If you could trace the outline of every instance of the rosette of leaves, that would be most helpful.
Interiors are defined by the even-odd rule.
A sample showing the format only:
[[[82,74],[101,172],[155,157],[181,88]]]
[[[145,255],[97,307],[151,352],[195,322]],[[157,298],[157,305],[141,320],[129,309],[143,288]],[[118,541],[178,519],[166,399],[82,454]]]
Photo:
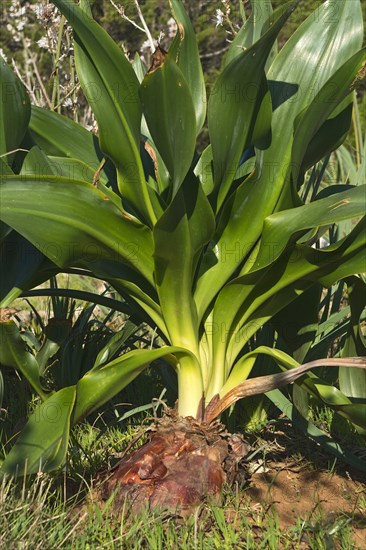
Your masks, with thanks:
[[[136,349],[112,361],[99,361],[76,384],[44,398],[42,412],[52,400],[62,411],[56,430],[46,419],[37,425],[32,418],[2,466],[5,472],[23,471],[26,457],[29,471],[61,465],[65,458],[69,427],[105,403],[155,360],[164,357],[178,374],[178,414],[207,425],[240,398],[277,389],[319,365],[347,366],[364,376],[365,358],[325,359],[301,366],[292,355],[270,346],[249,347],[252,337],[287,306],[297,311],[297,322],[306,326],[317,290],[364,271],[364,185],[330,186],[326,194],[304,202],[301,192],[307,170],[344,141],[352,117],[352,93],[364,70],[363,30],[360,1],[327,0],[301,25],[278,53],[276,43],[277,36],[296,6],[296,2],[285,3],[267,19],[260,17],[262,1],[251,2],[258,16],[251,16],[235,37],[208,100],[194,31],[180,0],[171,0],[170,6],[179,30],[167,53],[159,47],[148,71],[137,57],[131,64],[106,32],[91,17],[87,1],[54,0],[74,30],[76,66],[80,83],[100,128],[97,138],[63,116],[30,106],[23,88],[4,64],[1,75],[11,92],[3,102],[1,211],[4,259],[9,258],[8,276],[2,286],[2,305],[7,306],[15,297],[58,271],[81,272],[107,281],[119,292],[136,316],[157,330],[163,345],[158,349]],[[355,221],[346,234],[322,250],[312,246],[324,229],[347,220]],[[332,400],[343,406],[343,414],[361,428],[366,425],[365,408],[339,392]],[[252,378],[251,373],[258,357],[270,356],[283,372]],[[196,152],[196,141],[207,117],[210,144],[199,157]],[[21,157],[10,152],[21,145],[30,151]]]

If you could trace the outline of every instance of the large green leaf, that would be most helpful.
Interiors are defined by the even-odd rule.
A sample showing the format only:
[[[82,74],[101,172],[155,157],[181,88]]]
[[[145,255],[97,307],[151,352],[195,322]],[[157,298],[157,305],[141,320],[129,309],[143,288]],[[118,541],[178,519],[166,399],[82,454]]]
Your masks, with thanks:
[[[192,96],[186,81],[182,72],[170,54],[165,57],[161,50],[157,50],[156,55],[164,58],[157,68],[151,69],[146,75],[141,85],[140,94],[144,114],[153,140],[172,178],[171,197],[174,197],[188,172],[193,159],[196,141],[196,118]]]
[[[252,12],[241,28],[235,36],[224,59],[225,65],[240,54],[240,52],[248,48],[258,41],[263,33],[267,30],[269,25],[274,22],[272,17],[273,11],[271,0],[251,0],[251,4]]]
[[[229,369],[245,343],[260,327],[299,295],[318,281],[326,286],[330,286],[340,279],[353,273],[361,271],[364,266],[364,249],[366,236],[364,229],[364,223],[360,223],[347,238],[329,247],[325,250],[317,250],[306,245],[297,245],[290,251],[282,256],[268,268],[246,274],[235,279],[224,288],[219,295],[215,305],[213,320],[215,327],[218,323],[224,324],[225,330],[224,334],[220,331],[213,335],[215,355],[215,361],[218,365],[227,362]]]
[[[241,377],[241,368],[237,365],[222,388],[219,394],[214,395],[208,402],[205,412],[205,420],[209,422],[235,403],[240,399],[247,397],[264,393],[294,383],[306,374],[310,377],[313,386],[324,387],[325,402],[328,402],[346,416],[352,412],[353,418],[358,424],[364,426],[366,422],[366,409],[362,409],[357,406],[353,407],[349,399],[338,390],[329,384],[323,384],[310,370],[323,366],[336,367],[340,366],[350,368],[366,369],[366,357],[352,358],[327,358],[310,362],[300,365],[290,356],[281,350],[266,346],[260,346],[246,354],[241,361],[244,367],[244,378]],[[248,370],[246,362],[260,355],[264,355],[270,357],[281,367],[284,372],[248,378]],[[307,380],[304,385],[309,385]]]
[[[366,366],[366,357],[353,358],[334,358],[317,360],[301,365],[290,356],[278,349],[270,348],[266,346],[260,346],[255,350],[245,355],[235,366],[220,394],[223,400],[229,404],[229,393],[236,401],[241,395],[245,397],[248,391],[250,395],[260,391],[261,381],[265,384],[271,384],[271,390],[278,383],[277,387],[284,385],[287,376],[292,378],[287,380],[288,383],[298,380],[306,371],[307,375],[301,386],[312,395],[319,396],[324,403],[334,409],[342,416],[346,418],[358,427],[365,429],[366,425],[366,408],[360,404],[354,403],[338,389],[329,383],[323,381],[311,372],[312,368],[325,365],[341,368],[347,370],[365,372]],[[260,355],[269,356],[286,372],[282,375],[274,374],[248,379],[248,366],[253,366],[253,359]],[[267,387],[262,390],[267,392]]]
[[[0,307],[6,307],[25,290],[41,284],[51,276],[56,274],[60,271],[58,267],[47,258],[34,246],[16,231],[12,230],[1,243],[0,256],[1,271],[2,275],[0,279]],[[48,158],[40,148],[34,145],[24,158],[20,172],[22,176],[28,174],[34,177],[39,177],[56,173],[55,166],[51,164]]]
[[[111,284],[128,303],[136,315],[150,325],[157,326],[167,339],[169,337],[163,320],[156,290],[143,276],[127,265],[123,264],[117,257],[114,259],[95,259],[90,265],[90,269],[93,275]],[[126,246],[126,251],[130,260],[135,261],[138,257],[139,250],[134,242],[128,242]],[[150,275],[153,276],[153,267],[151,267]],[[153,260],[149,255],[149,261]]]
[[[325,87],[326,83],[331,80],[339,69],[362,47],[363,33],[362,13],[360,2],[345,3],[340,0],[328,0],[321,5],[297,30],[286,43],[275,59],[268,73],[269,79],[288,84],[295,83],[298,87],[294,95],[275,110],[273,118],[273,139],[271,147],[263,153],[263,170],[260,180],[269,176],[274,183],[273,191],[280,189],[285,198],[288,194],[291,181],[292,163],[291,152],[297,117],[309,107],[312,113],[318,109],[320,121],[323,113],[332,112],[337,106],[337,92],[334,86]],[[275,99],[276,103],[286,91],[286,85],[278,87]],[[328,95],[328,99],[324,104],[313,102],[318,95],[323,97]],[[272,196],[277,202],[278,194],[273,192]],[[340,95],[344,94],[341,83]]]
[[[163,314],[169,333],[171,341],[174,345],[180,345],[197,354],[198,327],[196,307],[194,302],[192,293],[195,273],[198,261],[204,247],[210,239],[214,230],[214,216],[210,205],[200,186],[198,179],[192,176],[183,185],[173,201],[158,221],[153,231],[154,241],[155,281]]]
[[[314,135],[317,133],[336,107],[347,97],[346,104],[352,104],[352,94],[350,93],[353,84],[366,59],[366,48],[357,52],[336,71],[315,96],[311,103],[301,115],[295,121],[295,128],[291,159],[292,165],[292,176],[295,184],[301,174],[301,169],[307,149]],[[339,136],[337,132],[329,135],[329,142],[327,146],[328,151],[339,145]],[[343,105],[340,110],[342,114],[347,105]],[[342,134],[345,135],[345,129],[342,127]],[[351,122],[350,115],[347,122]]]
[[[317,333],[319,316],[319,306],[322,289],[321,285],[314,285],[301,294],[293,301],[276,315],[272,321],[275,328],[279,334],[286,347],[286,351],[290,352],[298,363],[304,362],[306,355],[315,339]]]
[[[312,101],[318,92],[338,69],[361,48],[363,37],[362,12],[359,1],[345,2],[338,0],[331,0],[326,2],[303,23],[284,46],[271,66],[266,77],[277,85],[273,87],[272,100],[274,107],[272,122],[272,144],[266,151],[256,151],[256,171],[234,191],[224,207],[213,244],[207,252],[196,294],[200,316],[204,314],[216,294],[238,267],[247,261],[246,272],[253,266],[252,251],[261,235],[264,219],[276,209],[280,209],[279,198],[283,190],[287,199],[291,185],[291,155],[295,120]]]
[[[365,310],[366,304],[366,284],[361,278],[355,277],[351,277],[347,279],[348,293],[348,297],[351,309],[351,320],[348,334],[343,347],[342,356],[351,356],[366,355],[366,347],[365,336],[362,332],[361,321],[361,317]],[[362,371],[358,372],[358,369],[345,369],[339,368],[339,382],[340,390],[348,397],[353,398],[360,403],[360,406],[366,408],[366,372]]]
[[[32,105],[31,116],[29,127],[32,137],[41,149],[50,157],[65,157],[73,159],[77,159],[87,166],[89,170],[95,173],[98,169],[103,159],[103,154],[99,147],[97,136],[69,118],[60,114]],[[103,169],[100,175],[101,181],[107,183],[107,177]],[[85,175],[82,179],[86,179]]]
[[[177,23],[178,31],[174,40],[170,47],[170,53],[176,56],[178,65],[184,76],[192,95],[196,118],[196,129],[197,133],[201,130],[206,116],[206,97],[205,84],[198,48],[196,37],[191,21],[188,17],[181,0],[170,0],[170,4],[173,16]]]
[[[365,435],[366,431],[366,408],[364,403],[352,402],[346,395],[331,384],[318,379],[314,376],[304,381],[303,386],[319,396],[322,401],[328,406],[335,410],[339,414],[351,422],[356,428],[361,430]],[[354,371],[359,370],[364,373],[362,369],[351,368],[350,370]],[[340,365],[340,369],[346,370],[346,368]]]
[[[58,391],[37,407],[27,422],[15,444],[5,459],[0,470],[0,474],[21,475],[33,474],[44,471],[51,471],[63,465],[66,455],[69,438],[70,420],[75,401],[75,385]]]
[[[263,279],[252,292],[250,307],[252,312],[246,318],[252,327],[247,331],[249,338],[255,325],[265,322],[315,282],[319,282],[324,286],[329,287],[341,279],[355,273],[364,271],[365,267],[364,249],[366,242],[365,226],[366,220],[365,217],[349,236],[324,250],[317,250],[303,245],[297,246],[287,258],[284,257],[275,264],[273,270],[267,270],[269,277],[265,275],[266,267],[263,271]],[[260,272],[253,272],[252,277],[258,276]],[[273,287],[269,285],[272,277]]]
[[[326,250],[322,253],[311,248],[302,247],[298,248],[299,259],[293,256],[294,252],[290,248],[281,262],[274,262],[285,251],[292,235],[300,235],[302,231],[323,224],[331,224],[344,219],[362,215],[364,210],[364,193],[361,186],[348,191],[293,209],[277,213],[269,217],[265,221],[261,248],[255,264],[248,274],[238,278],[224,287],[219,295],[215,306],[213,323],[218,324],[225,320],[225,328],[229,335],[238,331],[238,325],[243,324],[257,308],[261,304],[274,305],[274,295],[284,288],[306,277],[309,282],[302,287],[302,291],[315,280],[309,278],[310,273],[318,271],[322,261],[326,264],[329,259],[330,272],[336,273],[337,267],[331,254],[327,256]],[[222,350],[217,361],[224,361],[227,340],[233,340],[232,335],[224,338],[218,333],[215,338],[217,348]],[[341,267],[349,270],[348,274],[352,273],[354,266],[343,260]],[[296,295],[292,286],[287,299],[291,301],[295,299]],[[362,261],[358,258],[358,269],[362,272]],[[278,311],[271,310],[273,315],[282,308],[277,305]],[[245,343],[239,337],[239,346]],[[282,307],[290,303],[284,301]],[[292,259],[292,264],[289,263],[289,255]],[[350,262],[354,256],[350,255]]]
[[[218,211],[228,193],[242,154],[245,149],[268,134],[271,122],[271,104],[264,69],[269,53],[280,30],[286,20],[294,9],[295,4],[291,3],[282,8],[276,21],[258,42],[235,58],[228,64],[220,74],[214,85],[209,101],[208,110],[208,122],[210,138],[212,148],[215,192],[215,206]],[[256,124],[259,113],[261,121],[260,127]],[[254,135],[254,127],[257,135]]]
[[[252,1],[253,8],[252,12],[246,20],[243,25],[235,36],[224,58],[224,66],[228,65],[232,60],[239,56],[241,52],[251,47],[256,40],[254,40],[254,24],[256,20],[255,11],[255,5]]]
[[[87,0],[82,0],[80,8],[76,5],[65,0],[55,0],[54,3],[70,22],[75,34],[75,63],[81,86],[98,122],[100,146],[103,152],[112,159],[117,169],[119,187],[123,197],[128,200],[145,221],[151,223],[156,218],[151,205],[139,151],[140,143],[141,106],[138,94],[139,82],[133,68],[122,51],[113,40],[90,16],[90,9]]]
[[[351,103],[338,114],[328,119],[320,128],[311,139],[306,151],[302,153],[303,158],[301,166],[298,167],[299,174],[298,179],[298,185],[303,179],[305,172],[330,153],[335,149],[337,154],[341,145],[343,142],[349,130],[350,124],[352,117],[352,105]],[[346,177],[339,176],[341,181],[345,181]]]
[[[57,274],[60,270],[56,265],[43,255],[40,251],[21,235],[16,231],[12,230],[2,241],[0,247],[0,264],[1,268],[0,287],[0,307],[6,307],[10,305],[14,299],[20,296],[23,290],[35,287],[44,282],[53,275]]]
[[[5,162],[10,166],[15,155],[7,155],[7,153],[13,151],[19,147],[27,129],[30,117],[30,102],[24,86],[19,79],[7,65],[2,57],[0,59],[0,155]]]
[[[144,276],[148,281],[152,282],[152,240],[150,230],[118,209],[103,193],[90,184],[81,181],[49,176],[37,178],[10,176],[1,184],[0,191],[2,208],[1,219],[10,225],[35,245],[40,251],[57,265],[63,268],[74,266],[91,268],[96,261],[109,260],[115,263],[119,262]],[[33,223],[29,224],[29,214],[32,214]]]
[[[21,337],[19,329],[13,321],[0,322],[0,364],[17,369],[22,373],[37,393],[45,400],[48,395],[42,386],[40,379],[39,367],[35,358],[27,349],[25,342]]]
[[[180,360],[186,356],[191,356],[190,352],[179,347],[168,346],[164,346],[157,350],[144,349],[134,350],[125,354],[111,362],[103,366],[98,365],[93,369],[85,374],[76,386],[77,390],[75,409],[73,415],[73,423],[75,423],[89,414],[101,406],[114,396],[125,387],[152,362],[160,358],[174,353]],[[199,399],[202,395],[202,389],[199,384],[192,384],[192,395],[199,391]],[[200,379],[200,374],[198,364],[195,371],[191,371],[192,379]],[[179,362],[177,366],[179,372]],[[196,365],[193,361],[192,365]]]
[[[251,272],[269,265],[275,261],[285,249],[291,238],[305,230],[321,226],[325,227],[346,219],[356,218],[363,215],[365,210],[365,200],[366,186],[361,186],[336,194],[296,208],[285,210],[269,216],[265,219],[259,252]]]
[[[49,159],[45,153],[35,144],[29,151],[24,158],[23,162],[21,167],[20,174],[25,175],[30,175],[34,177],[39,177],[51,175],[59,175],[56,167],[52,165]]]

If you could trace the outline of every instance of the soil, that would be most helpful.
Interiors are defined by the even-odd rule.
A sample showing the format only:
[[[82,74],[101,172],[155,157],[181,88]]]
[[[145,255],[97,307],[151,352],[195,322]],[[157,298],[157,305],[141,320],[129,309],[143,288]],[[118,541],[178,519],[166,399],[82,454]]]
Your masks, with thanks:
[[[248,486],[242,493],[243,503],[250,511],[251,521],[255,529],[259,518],[267,520],[275,514],[282,529],[288,529],[296,525],[297,518],[301,518],[307,528],[313,530],[320,529],[324,533],[338,522],[351,520],[349,524],[352,529],[355,549],[366,550],[366,474],[339,462],[335,461],[311,440],[306,438],[285,419],[277,428],[267,428],[258,446],[265,445],[265,452],[258,462],[251,465],[252,474]],[[365,448],[360,448],[358,454],[365,457]],[[304,548],[308,548],[304,534]]]
[[[366,484],[359,481],[354,481],[349,474],[342,475],[325,471],[314,471],[307,465],[299,465],[288,462],[280,463],[267,464],[266,472],[257,473],[252,475],[250,484],[243,496],[244,500],[251,510],[253,524],[256,524],[256,517],[268,517],[275,512],[280,527],[286,529],[296,524],[296,518],[300,517],[309,527],[316,529],[317,525],[322,525],[325,532],[327,524],[334,525],[337,519],[348,516],[352,516],[353,539],[356,547],[360,549],[366,549]]]

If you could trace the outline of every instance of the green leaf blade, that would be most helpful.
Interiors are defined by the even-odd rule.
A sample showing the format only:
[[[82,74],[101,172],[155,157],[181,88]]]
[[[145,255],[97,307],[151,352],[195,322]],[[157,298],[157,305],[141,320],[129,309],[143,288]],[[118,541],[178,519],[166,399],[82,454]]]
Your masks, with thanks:
[[[91,267],[93,263],[103,259],[115,262],[119,261],[135,270],[152,282],[152,239],[150,230],[144,225],[124,214],[100,191],[90,184],[77,180],[71,180],[53,176],[35,178],[26,176],[10,176],[0,185],[0,191],[2,207],[1,218],[21,233],[57,265],[62,268],[78,265],[82,267]],[[27,222],[31,213],[34,223]]]
[[[113,161],[117,169],[119,188],[124,197],[130,201],[145,223],[152,225],[155,220],[155,215],[150,201],[139,151],[140,145],[141,106],[138,94],[139,82],[132,66],[110,36],[91,18],[89,5],[86,0],[81,3],[81,8],[64,0],[55,0],[55,4],[70,22],[75,33],[75,60],[79,81],[98,121],[100,147]]]
[[[0,60],[0,156],[10,167],[14,156],[6,154],[14,150],[19,147],[28,127],[30,116],[30,101],[24,86],[19,79],[7,65],[2,57]]]
[[[147,73],[141,85],[140,93],[144,114],[153,140],[172,178],[172,186],[171,195],[174,197],[183,181],[192,163],[196,141],[196,119],[192,96],[182,72],[169,53],[159,67]],[[157,110],[157,100],[160,104]]]
[[[178,30],[177,34],[170,48],[170,53],[177,56],[177,63],[183,74],[187,83],[193,99],[196,119],[196,132],[198,133],[201,129],[205,120],[206,114],[206,96],[205,83],[197,44],[196,35],[191,22],[184,8],[182,0],[170,0],[170,4],[173,16],[177,22]]]
[[[286,4],[277,20],[258,42],[235,58],[225,67],[215,83],[209,100],[208,111],[208,123],[213,157],[214,179],[217,196],[217,211],[222,205],[224,200],[228,193],[240,160],[243,151],[257,140],[253,130],[263,101],[266,110],[262,113],[261,120],[263,127],[257,130],[257,135],[262,136],[269,133],[271,121],[271,103],[264,99],[269,96],[264,68],[269,54],[276,38],[282,26],[294,9],[293,3]]]
[[[75,385],[63,389],[54,394],[39,406],[36,409],[27,422],[15,444],[5,459],[0,470],[0,474],[21,475],[35,474],[41,471],[47,472],[52,471],[63,465],[66,457],[71,420],[71,415],[75,401]]]

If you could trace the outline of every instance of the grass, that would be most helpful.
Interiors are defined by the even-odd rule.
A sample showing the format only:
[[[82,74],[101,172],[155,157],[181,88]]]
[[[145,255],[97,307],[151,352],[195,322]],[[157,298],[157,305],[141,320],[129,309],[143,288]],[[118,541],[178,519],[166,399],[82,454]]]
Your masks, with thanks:
[[[350,513],[339,511],[335,514],[324,513],[320,502],[311,514],[294,516],[290,526],[282,526],[274,507],[254,502],[245,489],[235,488],[225,488],[221,505],[202,504],[192,517],[182,518],[166,512],[152,514],[147,509],[136,515],[126,506],[116,514],[113,510],[113,499],[101,505],[93,498],[97,472],[114,462],[120,451],[135,438],[141,429],[139,420],[133,418],[127,426],[104,429],[102,420],[98,417],[93,425],[85,422],[74,429],[68,463],[65,469],[52,475],[41,474],[35,477],[15,481],[2,479],[0,483],[0,548],[49,549],[141,549],[229,549],[233,548],[254,549],[299,549],[309,548],[319,550],[357,548],[353,541],[353,528],[359,520],[359,515],[366,512],[366,494],[361,491],[357,509]],[[293,456],[308,469],[309,464],[294,445]],[[267,454],[271,454],[271,446],[267,439]]]
[[[46,548],[95,549],[99,548],[150,549],[178,548],[185,549],[222,549],[239,548],[252,549],[305,548],[323,549],[334,548],[354,549],[352,541],[352,516],[328,517],[317,514],[310,522],[298,517],[290,529],[280,527],[276,514],[262,510],[258,511],[241,502],[229,491],[225,496],[224,507],[209,505],[197,510],[195,515],[183,520],[166,513],[154,514],[144,511],[137,515],[132,515],[127,508],[121,510],[118,519],[111,511],[111,501],[102,510],[96,503],[76,508],[73,499],[65,499],[61,485],[53,489],[53,480],[44,475],[31,482],[26,482],[21,486],[3,481],[0,491],[0,547],[42,549]]]

